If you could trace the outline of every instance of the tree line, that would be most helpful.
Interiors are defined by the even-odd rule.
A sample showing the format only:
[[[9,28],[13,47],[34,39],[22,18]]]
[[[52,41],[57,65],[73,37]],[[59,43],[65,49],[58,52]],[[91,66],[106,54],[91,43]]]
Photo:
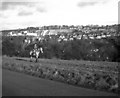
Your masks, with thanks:
[[[68,60],[74,59],[77,60],[83,60],[100,61],[110,61],[119,62],[120,60],[120,38],[119,36],[117,37],[113,37],[101,39],[93,39],[95,40],[87,39],[79,40],[75,39],[71,41],[65,41],[59,42],[55,39],[48,39],[41,42],[37,41],[36,42],[38,46],[39,47],[43,47],[44,54],[40,54],[40,58],[45,58],[54,59],[52,58]],[[12,56],[29,57],[29,51],[33,49],[34,43],[29,44],[24,43],[24,37],[3,37],[2,42],[2,55]]]

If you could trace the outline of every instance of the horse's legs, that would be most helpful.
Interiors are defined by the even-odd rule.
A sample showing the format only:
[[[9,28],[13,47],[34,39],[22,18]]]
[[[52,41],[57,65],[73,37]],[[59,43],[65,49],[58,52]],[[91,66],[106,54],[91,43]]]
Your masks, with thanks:
[[[30,62],[32,62],[32,55],[30,58]]]
[[[36,52],[36,62],[38,62],[39,54],[39,52]]]
[[[37,53],[36,58],[36,62],[38,62],[38,59],[39,57]]]
[[[38,58],[36,58],[36,62],[38,62]]]

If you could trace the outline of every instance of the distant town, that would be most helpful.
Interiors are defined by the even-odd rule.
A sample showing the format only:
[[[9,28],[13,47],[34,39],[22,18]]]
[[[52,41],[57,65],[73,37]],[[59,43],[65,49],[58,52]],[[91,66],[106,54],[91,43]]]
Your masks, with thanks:
[[[75,39],[80,39],[78,40],[85,39],[98,39],[114,36],[119,36],[120,34],[120,32],[118,32],[118,25],[110,25],[104,26],[92,25],[82,26],[78,26],[70,25],[72,26],[64,25],[61,26],[57,25],[53,25],[49,26],[35,27],[29,27],[25,29],[8,30],[5,30],[1,31],[1,34],[4,36],[30,36],[34,38],[34,39],[38,39],[40,41],[44,40],[44,37],[47,36],[50,38],[52,38],[52,36],[56,36],[58,41],[58,42],[63,41],[67,41]],[[24,40],[29,43],[30,43],[30,40],[28,39]]]

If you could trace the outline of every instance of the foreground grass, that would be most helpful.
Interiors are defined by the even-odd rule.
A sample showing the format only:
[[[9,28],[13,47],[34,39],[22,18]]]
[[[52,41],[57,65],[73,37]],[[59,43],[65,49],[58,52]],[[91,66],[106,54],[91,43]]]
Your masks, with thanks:
[[[119,63],[107,62],[102,62],[84,61],[73,61],[63,60],[59,60],[53,59],[55,60],[45,59],[40,59],[38,63],[31,62],[30,63],[28,58],[15,58],[17,57],[11,58],[7,57],[3,57],[3,68],[11,70],[28,74],[34,76],[42,78],[44,78],[52,80],[66,83],[77,86],[94,89],[115,93],[118,93],[118,67]]]
[[[88,89],[74,86],[73,85],[69,85],[67,84],[54,81],[53,81],[46,79],[39,78],[24,74],[25,73],[20,73],[3,69],[3,79],[2,94],[3,98],[5,96],[112,96],[117,97],[117,94],[104,92],[99,91],[95,90]]]

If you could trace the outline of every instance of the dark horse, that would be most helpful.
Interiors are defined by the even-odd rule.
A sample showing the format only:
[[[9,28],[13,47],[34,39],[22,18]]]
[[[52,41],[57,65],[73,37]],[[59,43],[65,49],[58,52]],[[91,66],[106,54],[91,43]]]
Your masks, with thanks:
[[[32,61],[32,58],[35,57],[37,63],[39,56],[40,55],[38,54],[43,53],[43,48],[39,48],[37,49],[31,50],[30,53],[30,61]]]

